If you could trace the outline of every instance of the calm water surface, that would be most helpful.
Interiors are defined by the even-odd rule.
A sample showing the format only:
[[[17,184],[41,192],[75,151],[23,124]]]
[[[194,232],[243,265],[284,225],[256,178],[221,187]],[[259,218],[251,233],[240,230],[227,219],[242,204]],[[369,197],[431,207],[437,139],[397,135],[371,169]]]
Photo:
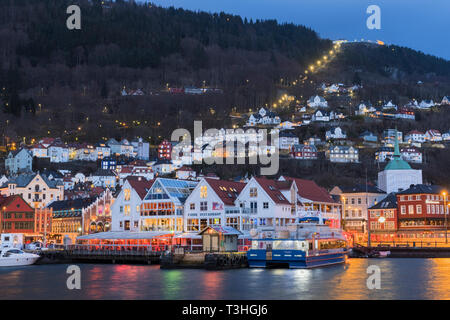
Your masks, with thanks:
[[[135,265],[107,265],[79,264],[81,271],[81,290],[68,290],[66,286],[67,275],[66,270],[68,265],[47,265],[7,268],[0,268],[0,299],[450,299],[450,259],[350,259],[348,264],[308,270],[282,269],[242,269],[222,271],[190,270],[161,270],[159,266]],[[368,276],[366,272],[367,266],[375,264],[381,268],[381,290],[367,290],[366,281]]]

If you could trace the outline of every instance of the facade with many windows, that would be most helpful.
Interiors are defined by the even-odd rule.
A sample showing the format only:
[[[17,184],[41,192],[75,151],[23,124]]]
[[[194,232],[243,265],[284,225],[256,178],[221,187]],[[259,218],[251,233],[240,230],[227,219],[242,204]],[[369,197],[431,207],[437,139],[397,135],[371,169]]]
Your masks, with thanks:
[[[197,181],[181,180],[165,178],[156,178],[141,204],[140,211],[140,231],[159,231],[182,232],[184,229],[184,219],[183,214],[185,201],[198,183]]]
[[[0,199],[1,217],[1,233],[17,233],[30,234],[34,233],[34,210],[31,206],[27,204],[21,196],[17,195],[6,197]]]
[[[198,183],[196,187],[186,200],[184,209],[185,229],[186,232],[198,232],[203,230],[209,226],[230,226],[236,229],[241,230],[245,229],[248,224],[249,215],[242,215],[240,207],[235,205],[235,200],[244,187],[244,183],[221,180],[216,179],[204,178]]]
[[[445,226],[445,213],[444,188],[434,185],[429,185],[417,184],[397,194],[399,233],[407,235],[408,234],[412,234],[419,235],[431,230],[444,230]],[[448,193],[446,195],[448,199]]]

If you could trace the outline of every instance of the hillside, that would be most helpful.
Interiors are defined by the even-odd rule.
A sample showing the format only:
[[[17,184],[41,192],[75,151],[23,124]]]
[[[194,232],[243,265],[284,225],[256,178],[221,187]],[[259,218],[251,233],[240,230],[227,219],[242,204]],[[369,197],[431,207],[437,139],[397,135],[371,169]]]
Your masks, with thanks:
[[[0,81],[3,111],[0,115],[5,140],[26,141],[44,136],[59,136],[68,141],[82,141],[95,142],[105,137],[128,138],[137,135],[145,137],[154,144],[166,137],[177,127],[191,128],[194,119],[202,119],[205,127],[225,127],[231,125],[230,112],[244,113],[277,100],[281,91],[301,97],[301,104],[316,91],[317,85],[322,82],[338,81],[350,84],[355,81],[356,73],[365,86],[356,99],[380,99],[436,98],[448,93],[450,78],[450,62],[405,48],[356,45],[347,46],[328,68],[310,77],[311,81],[303,84],[295,82],[309,64],[331,48],[332,41],[318,38],[317,33],[306,27],[289,24],[279,24],[275,21],[248,21],[240,17],[223,13],[213,14],[118,1],[76,1],[82,7],[82,30],[69,31],[65,26],[67,15],[65,11],[71,0],[9,0],[0,2]],[[174,95],[166,93],[168,87],[202,86],[222,89],[224,93],[198,96]],[[120,97],[122,88],[129,90],[142,89],[146,94],[141,97]],[[417,89],[417,79],[423,80],[425,84]]]

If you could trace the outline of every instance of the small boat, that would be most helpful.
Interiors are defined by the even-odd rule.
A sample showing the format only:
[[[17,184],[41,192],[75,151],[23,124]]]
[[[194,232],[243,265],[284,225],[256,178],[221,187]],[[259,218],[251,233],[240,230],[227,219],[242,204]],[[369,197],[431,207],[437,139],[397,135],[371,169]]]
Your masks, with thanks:
[[[340,229],[332,229],[325,224],[311,223],[299,223],[298,225],[285,227],[284,230],[274,231],[271,235],[276,234],[275,237],[267,237],[267,232],[258,239],[252,239],[252,247],[247,253],[247,258],[249,267],[277,267],[300,268],[311,268],[344,263],[347,261],[348,253],[348,245],[345,237]]]
[[[5,248],[1,250],[0,257],[0,267],[17,266],[33,265],[40,257],[39,255],[28,253],[16,248],[11,247],[9,248]]]

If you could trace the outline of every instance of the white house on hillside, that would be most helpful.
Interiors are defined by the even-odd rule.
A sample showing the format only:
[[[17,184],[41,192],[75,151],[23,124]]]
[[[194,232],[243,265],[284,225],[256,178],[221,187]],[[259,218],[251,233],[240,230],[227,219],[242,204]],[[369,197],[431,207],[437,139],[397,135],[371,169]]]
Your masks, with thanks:
[[[317,96],[313,96],[307,101],[307,105],[312,108],[320,108],[318,107],[326,108],[328,107],[328,103],[323,97],[316,95]]]
[[[5,161],[5,166],[6,170],[10,175],[14,175],[20,172],[32,172],[32,157],[31,152],[24,148],[14,151],[10,151]]]
[[[346,139],[347,137],[346,133],[339,127],[334,127],[327,131],[325,136],[326,140],[337,139]]]

